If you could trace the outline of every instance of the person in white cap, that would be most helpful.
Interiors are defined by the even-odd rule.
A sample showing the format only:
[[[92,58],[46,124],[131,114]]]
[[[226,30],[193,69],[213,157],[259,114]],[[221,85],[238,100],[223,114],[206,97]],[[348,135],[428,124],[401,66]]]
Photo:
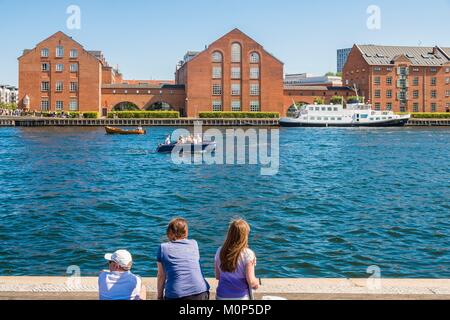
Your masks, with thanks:
[[[106,254],[104,258],[108,261],[109,271],[104,271],[100,273],[98,281],[99,291],[99,300],[146,300],[146,289],[140,277],[131,273],[131,269],[133,263],[131,254],[125,250],[119,250],[112,254]]]

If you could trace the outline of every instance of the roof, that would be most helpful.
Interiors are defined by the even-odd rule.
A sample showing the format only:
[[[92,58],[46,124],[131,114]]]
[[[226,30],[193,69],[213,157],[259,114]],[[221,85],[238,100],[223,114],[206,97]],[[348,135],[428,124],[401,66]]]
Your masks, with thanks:
[[[369,65],[392,65],[395,59],[403,56],[410,60],[413,65],[422,66],[440,66],[450,62],[450,48],[430,47],[418,47],[396,46],[366,45],[357,45],[363,57]]]
[[[352,90],[350,87],[346,86],[339,87],[333,86],[307,86],[289,85],[285,85],[283,90],[297,90],[302,91],[306,90],[311,91],[335,91]]]
[[[183,89],[186,87],[183,85],[166,84],[162,83],[160,84],[142,83],[119,83],[117,84],[103,84],[102,87],[104,89]]]

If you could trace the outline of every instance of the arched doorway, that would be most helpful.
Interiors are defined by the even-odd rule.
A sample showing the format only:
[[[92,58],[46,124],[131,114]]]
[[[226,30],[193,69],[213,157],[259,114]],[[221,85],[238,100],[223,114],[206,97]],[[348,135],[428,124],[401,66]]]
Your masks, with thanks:
[[[127,102],[121,102],[115,106],[113,107],[112,111],[138,111],[140,110],[138,106],[135,104],[131,102],[125,101]]]
[[[174,110],[172,106],[171,105],[167,103],[162,101],[159,101],[147,106],[145,109],[148,111],[172,111]]]

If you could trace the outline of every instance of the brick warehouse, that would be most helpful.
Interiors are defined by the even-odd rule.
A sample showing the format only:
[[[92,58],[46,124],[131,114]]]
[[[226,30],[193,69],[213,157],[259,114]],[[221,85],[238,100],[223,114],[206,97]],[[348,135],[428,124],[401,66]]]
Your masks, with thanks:
[[[356,83],[360,95],[371,102],[377,110],[393,110],[397,112],[450,112],[450,48],[432,47],[405,47],[362,45],[354,45],[343,71],[344,85],[352,86]]]

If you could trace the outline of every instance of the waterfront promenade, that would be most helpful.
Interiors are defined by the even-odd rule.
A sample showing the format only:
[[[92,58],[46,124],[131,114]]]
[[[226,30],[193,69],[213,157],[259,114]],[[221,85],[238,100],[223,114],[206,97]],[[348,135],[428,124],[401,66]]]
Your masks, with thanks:
[[[382,279],[379,284],[374,287],[369,287],[367,279],[321,279],[263,279],[261,288],[256,295],[256,299],[260,300],[264,297],[280,297],[290,300],[417,300],[450,300],[450,279]],[[98,295],[97,278],[93,277],[81,278],[78,283],[76,278],[58,277],[0,277],[0,300],[96,300]],[[156,278],[145,278],[143,283],[147,286],[149,299],[155,300],[156,296]],[[215,296],[216,280],[208,279],[212,292],[212,300]]]
[[[193,126],[200,121],[205,126],[231,126],[235,127],[242,126],[279,126],[279,119],[210,119],[188,118],[166,119],[70,119],[50,118],[28,117],[2,117],[0,120],[0,127],[46,127],[51,126],[72,127],[120,126]],[[407,126],[418,127],[428,127],[432,126],[441,127],[446,127],[450,126],[450,119],[416,119],[409,120]]]

